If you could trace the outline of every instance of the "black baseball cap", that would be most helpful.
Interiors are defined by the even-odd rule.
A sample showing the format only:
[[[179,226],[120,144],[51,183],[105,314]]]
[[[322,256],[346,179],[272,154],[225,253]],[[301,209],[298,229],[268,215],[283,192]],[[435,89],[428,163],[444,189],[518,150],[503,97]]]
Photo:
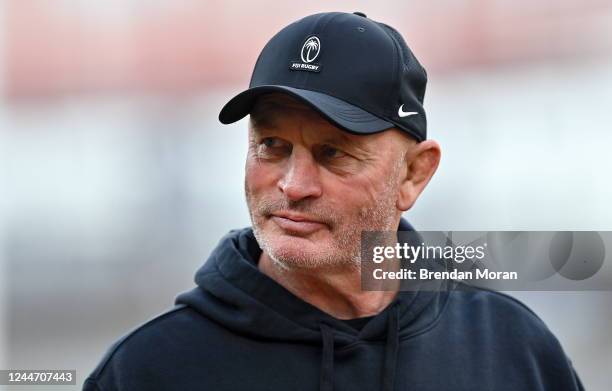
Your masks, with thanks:
[[[423,103],[427,79],[426,72],[398,32],[390,26],[368,18],[362,13],[329,12],[307,16],[287,26],[270,39],[258,57],[248,89],[233,97],[220,111],[219,120],[225,124],[236,122],[249,114],[259,96],[272,92],[286,93],[310,106],[338,127],[355,134],[372,134],[396,127],[408,133],[418,141],[426,140],[426,119]]]

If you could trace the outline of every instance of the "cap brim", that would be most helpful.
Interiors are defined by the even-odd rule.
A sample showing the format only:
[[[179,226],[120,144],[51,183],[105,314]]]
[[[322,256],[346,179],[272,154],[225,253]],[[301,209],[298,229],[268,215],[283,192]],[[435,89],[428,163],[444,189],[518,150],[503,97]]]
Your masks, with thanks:
[[[360,134],[367,134],[376,133],[394,127],[393,123],[381,119],[360,108],[332,96],[319,92],[284,86],[268,85],[250,88],[232,98],[222,109],[219,115],[219,120],[224,124],[229,124],[237,121],[249,114],[257,98],[264,94],[272,92],[280,92],[285,93],[301,101],[310,106],[335,125],[351,133]]]

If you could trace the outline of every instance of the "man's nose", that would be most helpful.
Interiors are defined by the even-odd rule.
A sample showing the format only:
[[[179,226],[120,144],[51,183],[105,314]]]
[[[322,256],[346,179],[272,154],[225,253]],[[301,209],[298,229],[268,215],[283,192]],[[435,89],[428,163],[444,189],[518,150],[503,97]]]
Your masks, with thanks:
[[[287,197],[290,201],[297,201],[305,198],[312,197],[316,198],[321,196],[322,190],[319,175],[319,168],[317,163],[310,152],[299,148],[294,148],[288,162],[285,173],[278,184],[280,189]]]

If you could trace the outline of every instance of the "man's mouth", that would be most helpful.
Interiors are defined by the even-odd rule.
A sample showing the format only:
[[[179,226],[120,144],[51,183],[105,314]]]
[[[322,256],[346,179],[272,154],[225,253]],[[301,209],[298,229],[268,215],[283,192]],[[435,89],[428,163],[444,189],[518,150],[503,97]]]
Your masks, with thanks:
[[[301,235],[307,235],[327,226],[325,223],[318,219],[304,214],[289,212],[276,212],[271,214],[271,219],[282,229],[290,233]]]

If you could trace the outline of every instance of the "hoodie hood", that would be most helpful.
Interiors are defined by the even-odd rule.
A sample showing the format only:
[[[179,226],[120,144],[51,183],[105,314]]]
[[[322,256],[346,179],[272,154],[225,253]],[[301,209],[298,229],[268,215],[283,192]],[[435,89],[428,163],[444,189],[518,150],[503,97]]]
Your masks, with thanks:
[[[322,311],[299,298],[272,279],[259,271],[257,264],[261,251],[251,228],[231,231],[221,240],[208,259],[195,275],[196,288],[177,297],[176,304],[186,305],[229,330],[241,335],[266,340],[322,345],[321,390],[331,390],[333,371],[333,350],[358,341],[386,341],[386,353],[382,380],[392,384],[383,384],[383,389],[391,389],[395,370],[398,345],[401,340],[414,336],[432,326],[442,311],[448,295],[447,289],[400,291],[391,304],[368,322],[361,330],[356,330],[344,322]],[[402,218],[397,230],[404,231],[413,231],[412,226]]]

